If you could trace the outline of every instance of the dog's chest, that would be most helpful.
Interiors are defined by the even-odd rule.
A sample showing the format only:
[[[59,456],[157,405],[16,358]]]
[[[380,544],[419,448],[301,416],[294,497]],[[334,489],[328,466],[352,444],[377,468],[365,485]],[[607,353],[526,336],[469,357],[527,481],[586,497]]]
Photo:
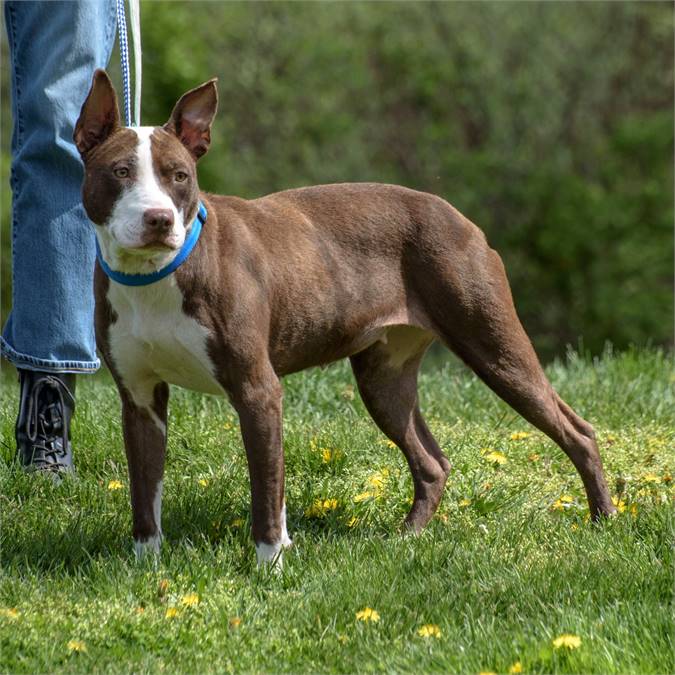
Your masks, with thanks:
[[[207,350],[208,330],[183,311],[183,297],[172,276],[156,283],[141,287],[123,287],[113,283],[108,290],[108,299],[118,319],[109,327],[109,345],[115,364],[127,386],[133,387],[135,382],[141,383],[153,378],[205,393],[222,394],[223,390],[215,378],[213,365]]]

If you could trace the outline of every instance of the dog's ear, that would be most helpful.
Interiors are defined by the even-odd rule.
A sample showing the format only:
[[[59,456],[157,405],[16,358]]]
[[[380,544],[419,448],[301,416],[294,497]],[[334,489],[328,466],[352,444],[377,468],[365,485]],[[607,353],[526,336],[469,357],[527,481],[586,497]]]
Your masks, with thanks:
[[[218,97],[216,83],[218,79],[215,78],[185,93],[176,104],[169,120],[164,126],[166,130],[176,135],[196,160],[207,152],[210,142],[210,128],[216,113],[218,102]]]
[[[116,94],[112,83],[106,72],[101,69],[97,69],[94,74],[90,91],[82,107],[79,118],[76,124],[73,137],[78,150],[83,158],[93,149],[99,145],[115,131],[120,128],[120,117]]]

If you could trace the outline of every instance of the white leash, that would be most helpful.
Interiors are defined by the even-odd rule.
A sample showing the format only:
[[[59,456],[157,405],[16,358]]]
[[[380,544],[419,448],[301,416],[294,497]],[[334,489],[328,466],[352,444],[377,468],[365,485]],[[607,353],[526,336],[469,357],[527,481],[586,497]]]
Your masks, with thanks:
[[[129,0],[129,5],[134,61],[134,117],[132,114],[129,54],[125,6],[125,0],[116,0],[118,33],[123,84],[125,118],[127,126],[140,126],[141,116],[142,57],[141,48],[140,23],[140,13],[139,0]]]
[[[129,0],[131,29],[132,41],[134,57],[134,113],[137,127],[141,125],[141,100],[142,66],[141,36],[140,15],[140,0]]]

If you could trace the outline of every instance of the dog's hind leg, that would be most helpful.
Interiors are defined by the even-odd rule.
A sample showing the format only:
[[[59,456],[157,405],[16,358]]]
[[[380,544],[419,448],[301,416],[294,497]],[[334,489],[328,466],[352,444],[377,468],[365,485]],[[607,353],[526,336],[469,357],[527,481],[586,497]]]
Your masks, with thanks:
[[[485,242],[481,234],[466,257],[460,278],[456,265],[429,266],[430,272],[419,284],[425,308],[446,344],[462,358],[490,388],[526,419],[545,433],[568,455],[582,478],[593,518],[615,512],[605,478],[592,426],[576,414],[555,392],[542,369],[531,343],[517,316],[501,259]]]
[[[414,531],[420,531],[433,516],[439,504],[450,469],[450,464],[426,425],[418,407],[417,376],[420,363],[425,352],[434,337],[428,332],[410,326],[399,326],[388,329],[386,342],[379,341],[363,351],[351,357],[352,368],[365,406],[380,429],[391,440],[404,452],[412,474],[414,487],[413,504],[405,522]]]

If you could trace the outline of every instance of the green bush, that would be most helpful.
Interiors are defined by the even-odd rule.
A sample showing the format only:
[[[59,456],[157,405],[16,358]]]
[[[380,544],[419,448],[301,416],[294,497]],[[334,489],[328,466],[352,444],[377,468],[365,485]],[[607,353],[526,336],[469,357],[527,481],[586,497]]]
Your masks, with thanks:
[[[672,330],[673,170],[673,7],[667,3],[386,3],[276,3],[148,2],[142,5],[144,56],[144,122],[163,123],[180,93],[213,76],[218,76],[221,101],[211,153],[202,160],[201,183],[205,189],[251,197],[294,186],[335,181],[390,181],[441,195],[483,228],[505,260],[519,312],[540,353],[548,358],[582,337],[585,347],[597,353],[608,340],[621,349],[631,343],[669,344]]]

